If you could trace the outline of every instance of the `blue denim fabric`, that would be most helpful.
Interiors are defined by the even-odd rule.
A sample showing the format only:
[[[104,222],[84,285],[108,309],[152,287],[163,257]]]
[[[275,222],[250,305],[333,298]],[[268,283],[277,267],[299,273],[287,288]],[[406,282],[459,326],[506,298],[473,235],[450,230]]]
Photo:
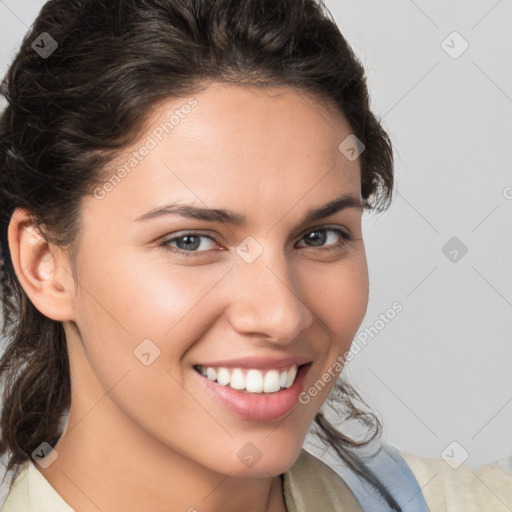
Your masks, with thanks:
[[[400,454],[398,449],[392,445],[383,443],[378,454],[369,459],[365,460],[366,464],[387,489],[401,507],[403,512],[430,512],[424,498],[420,487],[408,465]],[[350,488],[360,503],[365,512],[388,512],[393,510],[385,501],[374,487],[364,479],[355,474],[330,448],[320,458],[339,474]]]

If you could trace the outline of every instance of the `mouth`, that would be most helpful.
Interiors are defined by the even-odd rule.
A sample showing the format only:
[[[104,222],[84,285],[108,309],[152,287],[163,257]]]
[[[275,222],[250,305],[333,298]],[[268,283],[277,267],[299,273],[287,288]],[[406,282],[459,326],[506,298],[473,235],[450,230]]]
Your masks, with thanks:
[[[194,365],[195,372],[199,377],[201,385],[205,388],[209,396],[225,409],[241,418],[256,421],[267,421],[279,418],[288,413],[298,404],[298,398],[303,389],[305,377],[312,365],[312,361],[299,365],[293,364],[286,368],[271,368],[267,369],[239,367],[235,368]]]
[[[303,367],[311,364],[311,362],[303,365],[292,365],[287,368],[273,369],[264,370],[255,368],[237,368],[215,367],[195,365],[193,369],[209,380],[216,383],[221,386],[228,387],[242,392],[263,394],[274,393],[289,388],[293,385],[299,371]]]

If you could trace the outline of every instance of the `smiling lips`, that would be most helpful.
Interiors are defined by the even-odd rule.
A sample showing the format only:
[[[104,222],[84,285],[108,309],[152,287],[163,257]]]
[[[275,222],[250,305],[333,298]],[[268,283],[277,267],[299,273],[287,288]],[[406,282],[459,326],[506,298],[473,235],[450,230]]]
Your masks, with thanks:
[[[291,412],[298,403],[298,398],[303,389],[305,378],[312,365],[312,357],[308,355],[293,354],[285,356],[250,356],[212,361],[200,361],[193,365],[200,384],[211,398],[224,409],[239,417],[253,421],[269,421],[277,419]]]
[[[262,370],[254,368],[249,369],[244,368],[208,367],[197,365],[196,370],[211,381],[215,382],[219,385],[251,393],[273,393],[291,387],[297,374],[298,366],[294,364],[286,369],[278,369]]]
[[[311,359],[298,357],[277,360],[259,359],[242,359],[197,365],[193,366],[200,383],[211,398],[224,409],[241,418],[252,421],[270,421],[278,419],[291,412],[298,404],[298,398],[304,387],[304,381],[312,365]]]

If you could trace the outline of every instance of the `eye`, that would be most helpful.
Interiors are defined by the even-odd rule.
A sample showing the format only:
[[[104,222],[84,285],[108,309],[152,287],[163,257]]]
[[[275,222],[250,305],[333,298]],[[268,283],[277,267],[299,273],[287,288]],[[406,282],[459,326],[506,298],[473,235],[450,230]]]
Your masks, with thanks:
[[[343,247],[348,241],[352,240],[352,235],[338,228],[328,227],[320,227],[313,230],[309,231],[303,235],[302,239],[306,240],[313,243],[313,245],[307,247],[320,247],[329,237],[325,234],[327,233],[335,234],[330,238],[334,240],[334,244],[327,244],[329,245],[333,245],[332,249]],[[331,249],[323,249],[327,251]]]
[[[164,240],[158,244],[166,250],[186,256],[192,256],[199,252],[205,252],[204,250],[198,251],[197,249],[203,245],[200,239],[206,239],[214,243],[215,247],[215,240],[210,236],[204,233],[194,232],[187,232],[187,233]],[[179,245],[177,248],[172,245],[173,244]]]

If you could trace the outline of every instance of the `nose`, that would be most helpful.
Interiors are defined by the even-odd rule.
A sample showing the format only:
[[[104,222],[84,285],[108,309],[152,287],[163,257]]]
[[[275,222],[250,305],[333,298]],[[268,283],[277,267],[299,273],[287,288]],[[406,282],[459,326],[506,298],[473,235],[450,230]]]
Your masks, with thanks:
[[[230,298],[230,306],[227,311],[228,321],[235,330],[241,334],[259,336],[275,343],[289,343],[298,337],[302,331],[311,325],[314,317],[313,313],[305,303],[297,276],[285,261],[282,255],[278,258],[270,256],[269,251],[265,251],[252,263],[241,262],[232,271],[234,281],[233,286],[234,291]]]

